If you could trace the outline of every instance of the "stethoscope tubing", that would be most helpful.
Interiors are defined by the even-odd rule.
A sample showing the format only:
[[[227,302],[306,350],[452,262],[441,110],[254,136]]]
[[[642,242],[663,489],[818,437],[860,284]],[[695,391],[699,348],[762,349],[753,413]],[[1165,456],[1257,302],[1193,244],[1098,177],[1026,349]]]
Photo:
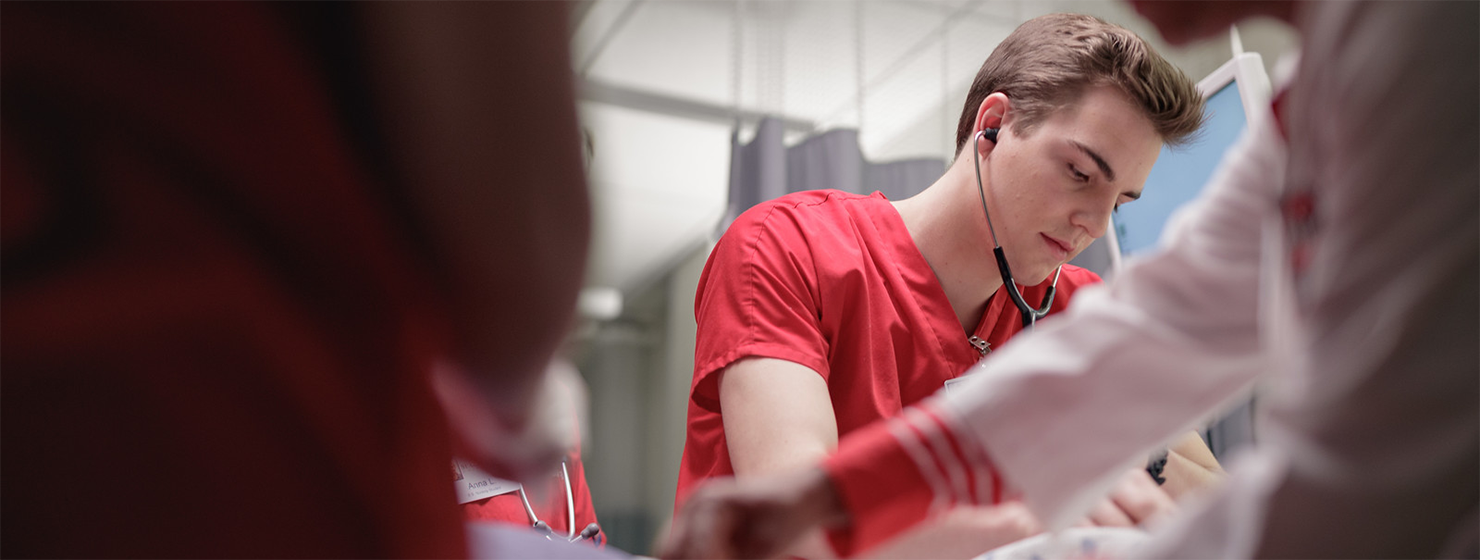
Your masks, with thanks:
[[[576,540],[574,529],[575,518],[574,514],[573,493],[571,482],[566,462],[562,460],[561,467],[565,492],[568,518],[566,540],[571,541]],[[539,527],[542,523],[535,513],[522,485],[516,489],[531,526]]]
[[[1031,330],[1038,319],[1046,316],[1052,304],[1060,274],[1062,270],[1062,264],[1057,267],[1050,287],[1046,290],[1044,299],[1040,307],[1036,309],[1028,305],[1017,286],[1012,275],[1004,252],[997,238],[985,197],[980,168],[979,143],[986,135],[986,131],[982,130],[973,138],[973,163],[975,168],[979,194],[983,210],[986,217],[993,243],[993,252],[1003,284],[1007,290],[1009,297],[1022,316],[1024,330]]]

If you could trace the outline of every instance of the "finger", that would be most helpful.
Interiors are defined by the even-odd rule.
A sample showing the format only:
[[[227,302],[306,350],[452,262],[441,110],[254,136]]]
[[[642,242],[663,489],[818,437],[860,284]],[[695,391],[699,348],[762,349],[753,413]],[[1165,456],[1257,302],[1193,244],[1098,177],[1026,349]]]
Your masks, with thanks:
[[[693,553],[689,544],[690,535],[694,530],[690,528],[694,525],[691,521],[696,506],[692,498],[675,514],[672,524],[666,537],[662,542],[658,557],[669,560],[692,557]]]
[[[736,531],[740,529],[733,503],[726,499],[718,499],[710,502],[712,507],[708,513],[708,533],[698,532],[693,533],[693,547],[700,552],[697,558],[712,559],[727,559],[739,557]]]
[[[707,532],[691,532],[691,549],[696,551],[696,558],[707,559],[727,559],[740,557],[737,531],[739,527],[731,504],[723,502],[715,502],[712,510],[708,512]]]
[[[783,544],[787,542],[786,527],[775,522],[775,518],[781,512],[772,512],[768,515],[752,511],[734,511],[736,517],[730,535],[727,553],[732,558],[769,558],[778,554]]]
[[[993,507],[992,512],[997,518],[998,523],[1004,530],[1015,534],[1019,539],[1039,533],[1044,530],[1040,521],[1025,504],[1017,501]]]
[[[707,489],[702,488],[690,498],[674,521],[673,534],[662,555],[665,558],[687,558],[694,559],[723,557],[723,551],[719,550],[719,542],[725,538],[724,516],[720,512],[722,507]]]
[[[1136,524],[1113,502],[1107,499],[1099,502],[1090,512],[1088,517],[1093,524],[1097,526],[1108,527],[1131,527]]]
[[[1176,506],[1167,493],[1158,486],[1144,470],[1136,469],[1113,491],[1110,498],[1118,508],[1124,512],[1135,524],[1140,524],[1163,513],[1174,510]]]
[[[804,516],[802,504],[784,500],[766,499],[757,502],[739,504],[732,512],[735,517],[728,554],[736,558],[769,558],[780,557],[798,543],[812,525]]]
[[[661,553],[661,558],[670,559],[693,558],[698,556],[699,552],[696,548],[695,535],[709,533],[702,521],[696,520],[696,513],[701,509],[691,499],[675,517],[669,536]]]

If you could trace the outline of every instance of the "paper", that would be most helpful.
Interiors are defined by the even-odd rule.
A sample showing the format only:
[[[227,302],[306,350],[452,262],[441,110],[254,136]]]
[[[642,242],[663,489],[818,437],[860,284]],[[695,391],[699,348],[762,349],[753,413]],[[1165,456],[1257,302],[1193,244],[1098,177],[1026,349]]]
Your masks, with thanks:
[[[519,490],[521,486],[519,483],[495,477],[482,471],[470,463],[461,460],[453,459],[453,473],[458,502],[462,504]]]

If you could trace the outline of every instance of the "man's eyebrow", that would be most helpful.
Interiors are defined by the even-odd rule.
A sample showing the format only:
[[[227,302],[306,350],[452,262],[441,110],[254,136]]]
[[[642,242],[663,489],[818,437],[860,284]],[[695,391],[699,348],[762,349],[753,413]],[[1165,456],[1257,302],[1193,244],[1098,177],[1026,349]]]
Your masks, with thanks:
[[[1108,181],[1113,182],[1115,179],[1115,174],[1113,170],[1105,160],[1096,152],[1080,142],[1071,140],[1072,144],[1083,152],[1095,162],[1101,171],[1106,177]]]

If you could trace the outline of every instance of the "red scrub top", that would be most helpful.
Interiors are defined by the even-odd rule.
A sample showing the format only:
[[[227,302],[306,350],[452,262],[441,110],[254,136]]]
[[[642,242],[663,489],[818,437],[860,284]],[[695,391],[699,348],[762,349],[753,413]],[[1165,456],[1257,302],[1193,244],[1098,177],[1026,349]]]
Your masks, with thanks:
[[[810,191],[791,194],[753,207],[736,219],[715,247],[700,278],[695,306],[698,327],[686,442],[675,500],[680,506],[690,491],[705,478],[733,474],[723,427],[715,373],[744,357],[771,357],[801,364],[819,373],[827,382],[840,437],[922,400],[976,363],[983,356],[968,340],[940,284],[891,203],[880,192],[866,196],[836,191]],[[1021,316],[1002,289],[994,295],[973,334],[997,348],[1022,329]],[[1093,272],[1065,264],[1050,313],[1064,309],[1078,287],[1101,282]],[[1028,302],[1040,302],[1049,283],[1022,289]],[[983,258],[991,258],[984,244]]]

